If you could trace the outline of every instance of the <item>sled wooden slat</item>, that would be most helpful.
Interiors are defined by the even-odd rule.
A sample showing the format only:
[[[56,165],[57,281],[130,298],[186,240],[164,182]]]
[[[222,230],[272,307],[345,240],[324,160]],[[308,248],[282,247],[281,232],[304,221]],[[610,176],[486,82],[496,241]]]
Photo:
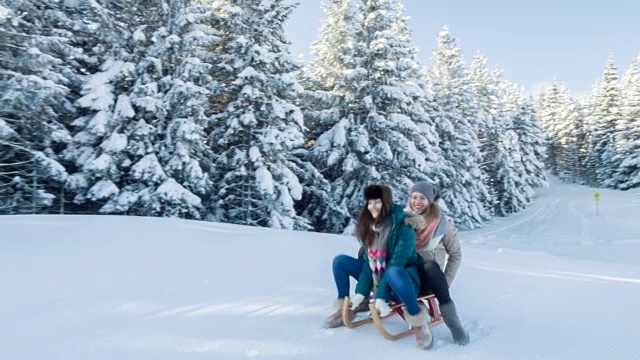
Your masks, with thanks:
[[[348,317],[350,305],[349,297],[346,296],[342,311],[344,324],[351,329],[373,322],[378,332],[387,339],[393,341],[401,339],[416,333],[412,328],[397,334],[392,334],[385,329],[382,323],[382,319],[398,315],[404,319],[403,303],[396,303],[392,302],[389,304],[392,311],[386,317],[380,317],[376,308],[373,302],[369,302],[370,317],[353,322]],[[431,329],[443,323],[437,302],[433,294],[418,297],[418,302],[425,305],[432,321],[427,325]]]
[[[342,316],[344,324],[349,328],[353,329],[373,322],[373,319],[370,317],[359,320],[352,322],[348,315],[349,309],[351,305],[350,302],[349,297],[345,297],[342,312]],[[392,312],[387,316],[385,318],[393,316],[398,313]]]
[[[387,339],[393,341],[401,339],[411,335],[415,332],[411,328],[403,332],[396,334],[392,334],[387,331],[382,324],[381,319],[374,304],[370,304],[371,316],[376,327],[379,333]],[[394,313],[394,311],[391,312]]]

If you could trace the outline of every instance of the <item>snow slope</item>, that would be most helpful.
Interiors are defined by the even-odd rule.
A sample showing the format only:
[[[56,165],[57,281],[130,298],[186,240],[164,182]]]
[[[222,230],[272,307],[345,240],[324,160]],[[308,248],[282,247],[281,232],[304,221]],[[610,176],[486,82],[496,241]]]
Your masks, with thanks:
[[[592,203],[593,188],[552,183],[528,210],[472,232],[461,233],[464,249],[463,265],[451,291],[472,338],[467,347],[454,346],[445,326],[435,329],[436,346],[427,353],[416,348],[412,337],[391,343],[380,336],[372,325],[357,329],[322,329],[319,324],[330,312],[335,293],[331,272],[331,259],[338,253],[356,253],[357,246],[354,238],[201,222],[151,218],[102,216],[0,216],[0,285],[0,359],[16,360],[29,359],[221,359],[247,357],[333,359],[389,358],[397,359],[639,359],[640,311],[637,304],[640,294],[640,196],[635,193],[603,190],[599,216]],[[399,319],[387,319],[385,324],[398,332],[406,325]]]

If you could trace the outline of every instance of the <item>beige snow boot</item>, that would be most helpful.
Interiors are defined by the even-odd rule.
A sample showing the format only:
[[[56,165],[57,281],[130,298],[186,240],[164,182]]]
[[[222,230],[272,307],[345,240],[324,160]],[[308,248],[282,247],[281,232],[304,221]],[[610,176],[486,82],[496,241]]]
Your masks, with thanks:
[[[343,307],[344,303],[344,299],[338,299],[334,302],[334,306],[336,311],[325,319],[323,323],[323,328],[335,328],[340,327],[345,325],[342,316]],[[353,319],[356,313],[349,308],[349,319]]]
[[[404,312],[406,321],[414,331],[417,343],[420,348],[427,350],[431,348],[433,344],[433,338],[430,330],[427,323],[427,319],[429,318],[429,314],[423,306],[420,306],[420,312],[415,315],[411,315],[407,312],[405,307],[402,308]]]

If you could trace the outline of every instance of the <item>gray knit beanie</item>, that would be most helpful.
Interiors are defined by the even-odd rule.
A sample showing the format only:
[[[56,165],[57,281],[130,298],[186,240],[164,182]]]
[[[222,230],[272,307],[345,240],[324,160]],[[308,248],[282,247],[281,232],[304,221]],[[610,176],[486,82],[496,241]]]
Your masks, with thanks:
[[[433,203],[440,198],[440,193],[438,189],[434,186],[424,181],[420,181],[415,184],[411,189],[411,193],[418,192],[425,196],[428,199],[429,203]]]

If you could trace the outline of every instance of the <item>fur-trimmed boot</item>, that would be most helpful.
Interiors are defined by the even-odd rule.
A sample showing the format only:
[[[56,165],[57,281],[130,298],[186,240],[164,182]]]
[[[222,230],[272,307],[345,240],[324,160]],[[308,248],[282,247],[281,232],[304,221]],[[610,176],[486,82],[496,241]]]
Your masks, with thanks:
[[[344,302],[344,298],[335,300],[334,304],[335,312],[324,320],[323,325],[324,328],[335,328],[340,327],[345,325],[342,318],[342,314]],[[349,308],[349,319],[353,319],[356,313]]]
[[[404,306],[403,309],[405,315],[405,319],[410,326],[414,331],[417,343],[420,348],[427,350],[431,348],[433,344],[433,338],[430,330],[427,323],[427,319],[429,318],[429,314],[423,306],[420,306],[420,312],[415,315],[410,315]]]
[[[459,345],[464,345],[468,344],[469,340],[469,336],[467,331],[463,327],[457,314],[457,310],[453,301],[451,302],[440,306],[440,311],[443,319],[445,323],[450,330],[452,334],[455,343]]]

